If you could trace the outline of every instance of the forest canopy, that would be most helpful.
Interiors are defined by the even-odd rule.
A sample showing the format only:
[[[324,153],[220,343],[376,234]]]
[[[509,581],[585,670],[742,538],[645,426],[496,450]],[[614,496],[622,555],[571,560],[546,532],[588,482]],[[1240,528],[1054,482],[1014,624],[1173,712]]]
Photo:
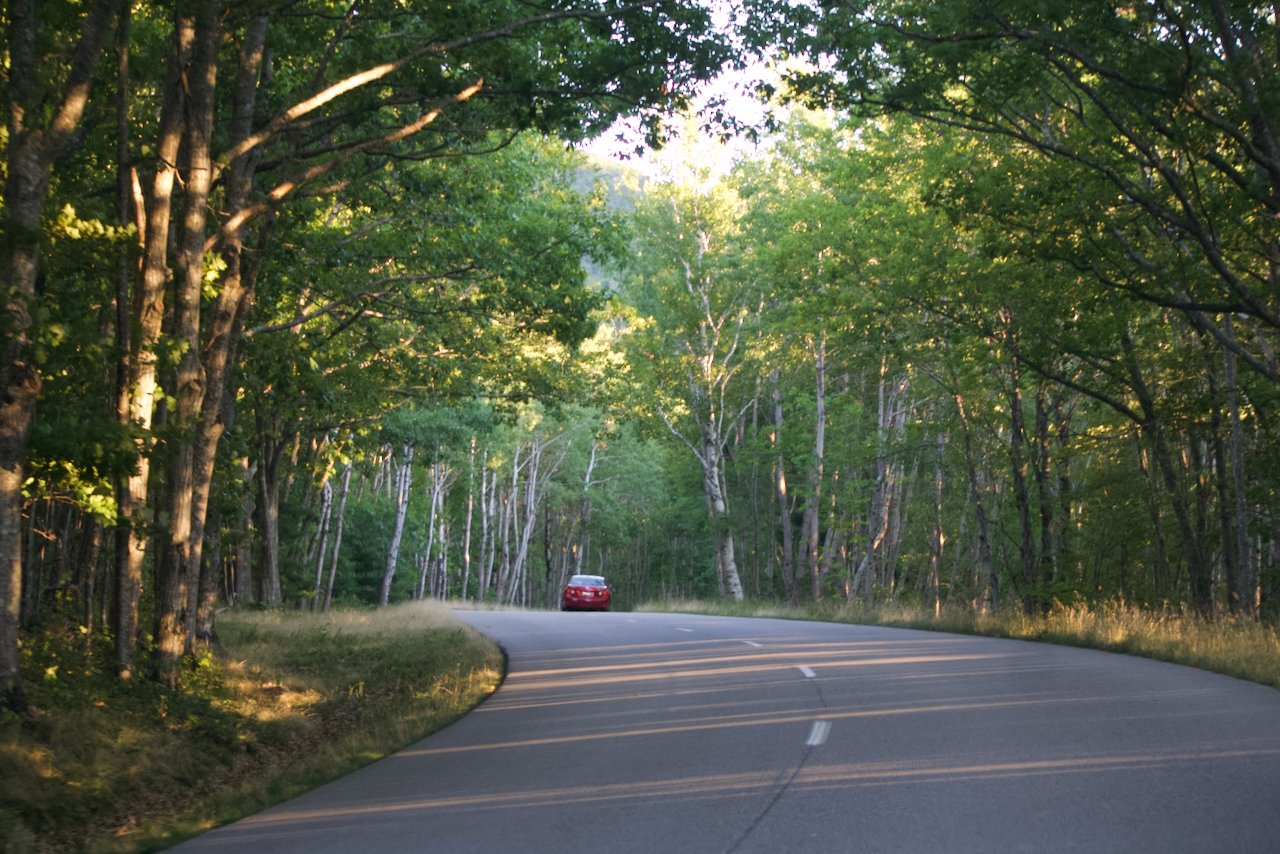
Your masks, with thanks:
[[[177,2],[169,5],[18,0],[4,7],[3,359],[0,364],[0,691],[21,709],[20,637],[55,622],[71,623],[109,647],[117,673],[179,683],[184,653],[213,638],[219,604],[318,609],[434,596],[553,608],[568,575],[604,574],[623,607],[663,597],[889,600],[982,609],[1107,601],[1274,618],[1278,573],[1280,314],[1280,73],[1275,12],[1246,4],[782,3],[753,0],[725,8],[685,2]],[[688,120],[703,84],[755,58],[774,117],[730,171],[710,169],[716,138],[741,129],[732,101],[712,100]],[[682,126],[710,134],[671,148],[663,170],[592,161],[574,147],[625,118],[639,134],[623,146],[660,145]]]

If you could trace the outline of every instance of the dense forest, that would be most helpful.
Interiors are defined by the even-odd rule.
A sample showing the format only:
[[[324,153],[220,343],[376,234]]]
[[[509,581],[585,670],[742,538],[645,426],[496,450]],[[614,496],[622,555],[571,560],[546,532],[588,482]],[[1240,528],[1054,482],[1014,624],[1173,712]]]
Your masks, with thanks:
[[[0,369],[0,689],[20,709],[22,638],[51,624],[73,624],[111,649],[119,676],[179,683],[184,653],[216,636],[215,612],[226,605],[317,609],[433,597],[552,608],[568,574],[605,574],[623,606],[663,597],[907,600],[931,607],[1047,609],[1054,601],[1109,601],[1274,619],[1280,559],[1280,38],[1274,6],[1206,0],[1182,4],[978,2],[796,4],[755,0],[708,9],[686,2],[464,0],[458,2],[12,0],[4,6],[3,358]],[[750,59],[774,111],[731,169],[711,168],[717,137],[741,132],[732,100],[695,101],[703,83]],[[647,165],[588,160],[574,145],[633,117],[631,147],[671,143]]]

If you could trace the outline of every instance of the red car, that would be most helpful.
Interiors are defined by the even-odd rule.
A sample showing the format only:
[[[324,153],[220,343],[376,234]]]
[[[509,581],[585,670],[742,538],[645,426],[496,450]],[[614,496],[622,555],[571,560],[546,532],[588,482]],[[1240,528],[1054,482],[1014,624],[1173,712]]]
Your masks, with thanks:
[[[611,603],[611,590],[603,577],[592,575],[574,575],[569,580],[562,594],[561,610],[591,610],[608,611]]]

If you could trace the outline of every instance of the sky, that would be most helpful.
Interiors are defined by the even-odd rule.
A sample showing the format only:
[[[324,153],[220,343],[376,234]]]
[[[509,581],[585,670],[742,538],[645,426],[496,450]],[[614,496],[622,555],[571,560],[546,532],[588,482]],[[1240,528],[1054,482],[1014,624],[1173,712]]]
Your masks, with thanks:
[[[585,145],[584,150],[593,155],[611,159],[621,159],[629,154],[627,161],[643,173],[656,176],[669,167],[687,167],[691,165],[708,169],[714,179],[728,173],[735,161],[754,153],[755,146],[745,138],[732,139],[726,143],[698,131],[695,121],[680,129],[682,138],[674,141],[660,153],[649,152],[637,158],[633,151],[644,140],[633,124],[624,121],[616,124],[608,131]],[[701,92],[695,101],[695,115],[715,98],[723,98],[733,116],[750,124],[759,124],[765,117],[765,108],[746,91],[752,82],[767,74],[764,64],[756,62],[741,70],[722,73]],[[731,5],[727,0],[711,0],[711,5],[721,28],[729,28],[732,14]]]

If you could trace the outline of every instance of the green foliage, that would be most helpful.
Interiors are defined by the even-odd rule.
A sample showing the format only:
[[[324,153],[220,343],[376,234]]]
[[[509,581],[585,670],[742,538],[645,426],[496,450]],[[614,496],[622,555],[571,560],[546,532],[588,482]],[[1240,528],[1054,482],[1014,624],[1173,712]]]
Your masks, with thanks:
[[[368,605],[377,603],[379,590],[386,563],[394,512],[390,501],[383,496],[367,496],[353,501],[348,508],[349,517],[347,523],[356,535],[344,544],[341,566],[336,578],[334,601],[348,605]],[[394,601],[402,601],[409,586],[408,573],[397,573],[392,593]],[[407,525],[406,537],[411,547],[418,540],[419,529],[414,523],[418,514],[413,514]]]
[[[43,394],[60,405],[41,412],[29,438],[30,478],[28,493],[32,496],[55,496],[71,502],[107,523],[114,520],[115,510],[110,484],[114,477],[128,471],[135,461],[132,432],[121,426],[113,412],[101,405],[113,383],[117,348],[104,329],[110,329],[108,316],[113,296],[110,272],[133,238],[132,229],[113,227],[97,219],[84,219],[68,203],[50,221],[46,237],[50,252],[45,272],[45,289],[38,310],[35,354],[43,373]],[[87,301],[95,310],[85,311]]]
[[[1262,257],[1275,242],[1274,180],[1248,139],[1275,124],[1275,101],[1276,81],[1276,64],[1264,57],[1275,32],[1274,14],[1244,4],[1228,8],[1147,6],[1119,9],[1107,4],[959,3],[928,7],[912,2],[882,4],[844,4],[819,14],[804,48],[825,61],[795,78],[801,96],[853,109],[902,110],[949,126],[967,128],[1005,156],[1006,188],[1047,170],[1057,177],[1026,194],[1061,200],[1068,210],[1051,212],[1050,238],[1089,224],[1074,234],[1086,257],[1075,259],[1076,269],[1088,269],[1110,288],[1156,306],[1175,309],[1225,345],[1228,333],[1208,317],[1226,311],[1255,320],[1262,339],[1275,336],[1274,304],[1264,308]],[[1246,360],[1274,382],[1275,372],[1258,361],[1254,350]],[[1023,204],[1027,199],[996,190],[989,198]],[[1000,200],[986,209],[998,213]]]

